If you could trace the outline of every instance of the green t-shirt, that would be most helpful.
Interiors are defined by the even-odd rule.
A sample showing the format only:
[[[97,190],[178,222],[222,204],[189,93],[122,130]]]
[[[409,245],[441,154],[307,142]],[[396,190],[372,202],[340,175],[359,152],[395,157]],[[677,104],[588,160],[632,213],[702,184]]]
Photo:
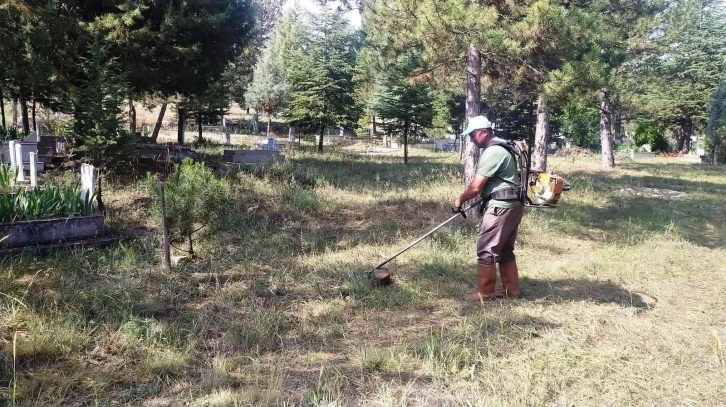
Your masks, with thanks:
[[[516,186],[518,188],[520,184],[519,175],[517,168],[517,164],[512,155],[504,147],[498,146],[493,146],[480,150],[480,156],[475,175],[488,177],[481,196],[485,198],[493,192],[506,187]],[[512,208],[522,204],[518,201],[504,201],[492,199],[487,203],[486,207]]]

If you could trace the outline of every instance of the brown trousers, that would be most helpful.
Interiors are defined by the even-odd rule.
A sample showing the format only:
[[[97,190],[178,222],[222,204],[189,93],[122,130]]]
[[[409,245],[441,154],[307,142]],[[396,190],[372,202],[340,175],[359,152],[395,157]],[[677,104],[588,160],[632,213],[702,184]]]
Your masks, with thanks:
[[[488,208],[484,214],[477,245],[478,264],[485,265],[491,265],[496,263],[503,264],[515,259],[514,248],[519,226],[521,222],[524,212],[524,206],[518,206],[513,208],[500,208],[492,207]]]

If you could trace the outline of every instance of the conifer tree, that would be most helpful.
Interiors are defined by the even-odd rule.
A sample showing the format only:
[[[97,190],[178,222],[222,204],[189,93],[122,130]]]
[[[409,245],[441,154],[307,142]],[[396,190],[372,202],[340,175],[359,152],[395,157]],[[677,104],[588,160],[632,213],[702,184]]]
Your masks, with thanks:
[[[287,88],[286,78],[284,72],[281,62],[270,44],[263,51],[261,58],[255,67],[253,80],[245,95],[247,106],[253,107],[257,110],[266,113],[268,116],[267,135],[269,136],[272,116],[277,113],[283,102]]]
[[[378,89],[373,95],[373,109],[379,117],[385,119],[388,130],[402,135],[404,147],[404,164],[408,164],[408,140],[413,126],[422,127],[430,126],[434,113],[433,105],[434,99],[430,84],[412,82],[409,76],[419,66],[420,56],[415,49],[400,56],[388,66],[378,85]]]
[[[355,113],[353,71],[358,44],[358,39],[339,8],[334,9],[324,8],[320,16],[312,16],[312,22],[304,27],[305,31],[288,55],[289,67],[288,75],[289,95],[282,113],[291,125],[320,130],[317,151],[323,153],[323,135],[326,127],[339,126],[355,121]]]

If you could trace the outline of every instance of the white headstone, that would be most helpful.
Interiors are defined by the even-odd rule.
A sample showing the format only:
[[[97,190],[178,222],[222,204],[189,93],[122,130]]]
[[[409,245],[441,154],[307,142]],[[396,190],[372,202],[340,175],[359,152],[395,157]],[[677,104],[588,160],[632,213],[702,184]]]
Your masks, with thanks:
[[[25,181],[23,164],[22,149],[22,144],[17,142],[14,144],[16,156],[15,162],[16,160],[17,176],[17,181]]]
[[[16,162],[15,143],[17,143],[13,140],[10,140],[8,144],[9,146],[8,153],[10,157],[10,160],[12,168],[16,168]]]
[[[32,152],[29,153],[30,169],[30,183],[31,187],[35,188],[37,185],[37,162],[36,153]]]
[[[81,197],[84,202],[92,197],[94,193],[95,179],[95,169],[92,165],[86,164],[82,164],[81,169]]]
[[[226,127],[226,119],[223,115],[222,120],[222,127]]]

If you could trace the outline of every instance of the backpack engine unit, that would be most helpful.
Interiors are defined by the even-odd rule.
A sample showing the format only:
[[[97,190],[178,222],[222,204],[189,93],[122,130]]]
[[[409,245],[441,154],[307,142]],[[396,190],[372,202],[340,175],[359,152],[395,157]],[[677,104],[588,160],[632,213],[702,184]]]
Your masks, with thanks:
[[[530,159],[529,150],[526,144],[520,141],[505,141],[493,140],[487,148],[495,146],[503,147],[511,154],[519,169],[520,185],[501,189],[484,198],[484,203],[490,199],[507,200],[519,200],[525,207],[546,208],[555,207],[563,192],[571,188],[570,184],[562,177],[556,174],[538,171],[530,169]],[[529,194],[531,188],[533,199]]]

